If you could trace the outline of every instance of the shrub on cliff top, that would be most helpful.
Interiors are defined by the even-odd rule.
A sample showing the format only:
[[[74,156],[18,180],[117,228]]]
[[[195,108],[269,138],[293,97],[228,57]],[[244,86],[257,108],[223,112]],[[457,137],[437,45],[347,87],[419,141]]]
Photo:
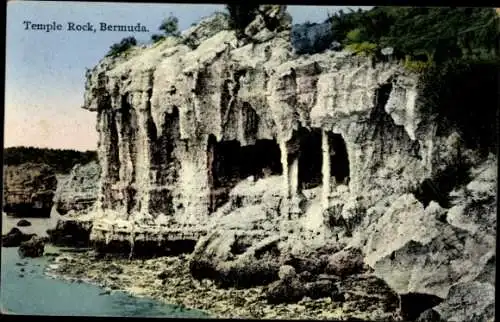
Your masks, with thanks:
[[[166,36],[179,36],[180,34],[178,28],[178,18],[172,15],[171,14],[168,18],[164,19],[159,28],[160,31],[163,31]]]
[[[137,44],[135,37],[131,36],[132,37],[128,37],[124,38],[118,43],[113,44],[108,52],[106,56],[115,57],[125,52]]]
[[[153,42],[154,43],[158,42],[170,36],[174,37],[178,37],[181,35],[180,34],[178,26],[178,18],[176,17],[171,14],[170,16],[163,20],[158,29],[164,33],[162,34],[154,34],[151,38]]]
[[[493,8],[426,8],[396,7],[375,7],[367,11],[362,10],[347,12],[340,11],[329,18],[333,32],[336,38],[342,40],[342,44],[358,51],[362,46],[370,49],[366,53],[374,52],[368,44],[373,44],[379,48],[389,47],[394,48],[394,58],[404,60],[407,67],[413,70],[420,71],[426,70],[433,65],[441,65],[450,60],[457,59],[468,59],[472,58],[487,59],[498,56],[497,44],[499,39],[498,24],[499,19]]]

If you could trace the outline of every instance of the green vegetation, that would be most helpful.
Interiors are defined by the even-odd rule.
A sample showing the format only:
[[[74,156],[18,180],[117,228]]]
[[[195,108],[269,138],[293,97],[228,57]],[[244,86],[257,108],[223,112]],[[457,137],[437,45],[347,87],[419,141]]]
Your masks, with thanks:
[[[153,43],[155,43],[162,40],[166,37],[172,36],[175,37],[179,37],[180,35],[178,24],[178,18],[174,16],[171,14],[170,16],[163,20],[158,29],[164,33],[160,34],[156,34],[152,35],[151,40],[152,38]]]
[[[226,8],[229,13],[230,21],[230,27],[235,30],[236,30],[238,37],[243,37],[245,28],[252,22],[256,15],[260,5],[250,2],[247,4],[242,5],[240,4],[227,4]]]
[[[72,150],[52,149],[28,147],[12,147],[4,149],[4,165],[18,165],[29,162],[34,163],[43,163],[48,165],[58,173],[69,173],[73,166],[77,164],[85,164],[98,159],[96,151],[86,151],[84,152]]]
[[[400,61],[407,69],[421,74],[421,92],[420,99],[426,102],[421,102],[429,111],[437,115],[438,135],[445,135],[457,129],[467,146],[486,153],[496,153],[498,143],[497,136],[498,72],[500,65],[500,59],[498,49],[500,20],[494,8],[441,8],[375,7],[367,11],[339,12],[329,18],[334,36],[344,48],[349,49],[357,55],[368,55],[376,62],[390,59]],[[383,55],[381,49],[392,47],[392,55]]]
[[[387,47],[394,48],[393,58],[404,60],[404,65],[409,69],[421,72],[435,65],[441,65],[456,59],[481,60],[494,58],[498,60],[499,22],[498,16],[492,8],[422,8],[400,7],[375,7],[368,11],[352,11],[347,13],[340,11],[329,18],[335,37],[340,40],[343,46],[360,55],[367,55],[382,59],[381,49]]]
[[[135,37],[127,37],[122,39],[119,43],[116,43],[111,46],[109,51],[106,56],[113,57],[115,57],[127,51],[131,48],[137,44]]]

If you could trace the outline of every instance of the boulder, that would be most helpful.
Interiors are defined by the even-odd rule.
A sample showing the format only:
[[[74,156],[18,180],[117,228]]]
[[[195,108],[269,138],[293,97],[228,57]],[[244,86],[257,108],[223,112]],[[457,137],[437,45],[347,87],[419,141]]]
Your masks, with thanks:
[[[297,275],[295,270],[292,266],[288,265],[284,265],[279,268],[279,272],[278,275],[281,280],[290,280],[296,276]]]
[[[337,300],[341,297],[338,288],[332,280],[321,280],[304,283],[296,276],[288,276],[285,278],[274,282],[267,286],[264,291],[264,297],[269,304],[290,303],[294,303],[299,301],[305,297],[312,299],[316,299],[328,297]]]
[[[53,197],[58,184],[54,170],[46,164],[25,163],[20,165],[11,165],[4,167],[4,195],[3,210],[8,216],[31,217],[50,217],[53,201]]]
[[[363,255],[361,250],[357,249],[349,248],[336,253],[328,257],[328,262],[326,266],[325,271],[327,274],[331,274],[343,277],[349,275],[361,273],[364,267]]]
[[[292,303],[300,301],[306,294],[306,290],[303,284],[297,279],[292,279],[290,280],[279,280],[274,282],[267,287],[264,292],[264,297],[269,304]]]
[[[200,280],[206,278],[213,280],[218,287],[229,288],[227,287],[245,288],[260,285],[266,285],[278,279],[281,263],[279,259],[279,254],[276,248],[280,238],[276,236],[266,238],[261,241],[255,243],[249,247],[242,253],[234,254],[232,251],[239,248],[236,245],[241,236],[235,236],[234,232],[225,231],[227,232],[215,232],[202,238],[199,240],[191,257],[189,265],[191,274],[195,278]]]
[[[45,243],[43,239],[42,239],[35,236],[28,241],[22,242],[19,247],[18,252],[18,253],[21,258],[28,257],[38,257],[43,256]]]
[[[494,284],[486,283],[475,281],[457,283],[451,287],[447,298],[437,306],[432,309],[438,313],[441,319],[447,321],[488,321],[495,318],[495,288]]]
[[[2,247],[17,247],[21,245],[21,243],[29,240],[33,237],[37,235],[35,234],[26,234],[22,232],[22,231],[15,227],[14,227],[6,234],[2,236]]]
[[[330,297],[334,299],[339,299],[339,290],[333,281],[329,280],[319,280],[317,281],[311,282],[304,284],[306,296],[312,299],[317,299],[321,298]]]

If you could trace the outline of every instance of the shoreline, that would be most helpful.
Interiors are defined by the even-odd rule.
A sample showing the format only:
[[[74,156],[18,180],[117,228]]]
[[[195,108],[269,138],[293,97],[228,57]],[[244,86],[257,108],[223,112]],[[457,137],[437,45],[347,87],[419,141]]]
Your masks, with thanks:
[[[44,273],[49,277],[94,284],[104,288],[106,292],[121,291],[131,296],[151,299],[167,305],[175,305],[188,310],[195,310],[209,318],[289,319],[326,319],[345,320],[351,318],[366,320],[380,319],[389,320],[395,320],[391,313],[382,311],[377,307],[373,310],[356,310],[359,300],[354,302],[336,302],[329,298],[325,298],[313,300],[306,298],[292,304],[268,304],[265,300],[260,298],[266,287],[262,286],[245,289],[219,289],[209,280],[196,281],[191,275],[188,267],[189,255],[183,255],[172,257],[162,257],[144,260],[138,259],[94,259],[87,253],[62,253],[58,256],[51,259]]]

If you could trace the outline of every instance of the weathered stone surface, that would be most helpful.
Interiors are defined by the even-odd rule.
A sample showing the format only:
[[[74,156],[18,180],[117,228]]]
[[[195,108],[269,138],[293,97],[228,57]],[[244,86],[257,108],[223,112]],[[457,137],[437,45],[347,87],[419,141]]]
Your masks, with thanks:
[[[257,11],[257,14],[253,21],[245,28],[244,34],[254,42],[260,42],[269,40],[277,36],[280,32],[288,37],[290,32],[292,19],[290,15],[286,11],[286,6],[282,5],[260,5]]]
[[[30,239],[30,240],[22,242],[19,247],[18,252],[18,253],[21,258],[28,257],[38,257],[43,256],[45,243],[45,239],[39,238],[35,236]]]
[[[229,30],[229,19],[228,14],[220,12],[216,13],[203,19],[198,23],[182,32],[181,34],[184,43],[194,48],[200,45],[200,43],[210,38],[219,32],[223,30]]]
[[[452,285],[459,283],[484,283],[470,292],[482,292],[491,285],[495,262],[497,159],[466,149],[459,131],[452,127],[438,132],[437,119],[422,92],[419,76],[407,71],[397,62],[372,64],[372,60],[345,52],[327,51],[312,55],[297,55],[290,44],[288,24],[282,6],[269,6],[246,29],[247,36],[255,40],[249,44],[239,41],[232,29],[212,32],[206,27],[198,43],[188,45],[181,39],[168,38],[150,47],[132,49],[127,57],[105,58],[87,74],[85,108],[97,112],[97,127],[99,134],[99,160],[102,170],[91,239],[103,249],[117,249],[131,253],[141,240],[164,247],[163,239],[198,240],[190,261],[190,273],[198,279],[210,278],[222,287],[244,287],[274,283],[277,294],[290,291],[294,299],[302,295],[279,282],[279,268],[285,264],[293,267],[301,283],[315,283],[325,271],[343,276],[341,293],[358,301],[346,300],[353,310],[382,308],[380,315],[396,313],[400,303],[398,296],[413,294],[431,299],[440,298],[445,308]],[[486,303],[472,303],[475,312],[489,318],[489,307]],[[337,253],[345,245],[362,250],[362,254]],[[413,317],[432,307],[404,308]],[[342,246],[322,253],[317,250],[327,243]],[[271,21],[281,21],[274,32],[269,26]],[[445,186],[442,178],[456,180]],[[322,276],[324,281],[333,280],[331,274]],[[363,262],[374,271],[370,274]]]
[[[483,320],[487,321],[495,317],[495,285],[488,283],[474,282],[459,283],[451,288],[448,296],[445,301],[434,309],[446,320],[466,321],[475,320]]]
[[[94,204],[98,196],[100,173],[100,165],[96,162],[91,162],[84,165],[76,164],[69,175],[64,181],[59,183],[55,194],[54,201],[56,209],[61,215],[66,215],[70,210],[79,213],[88,211]]]
[[[297,54],[313,54],[321,52],[331,47],[334,37],[331,26],[332,25],[328,22],[318,24],[306,23],[293,25],[291,32],[291,43],[294,49]]]
[[[4,166],[3,203],[3,210],[7,215],[25,217],[50,217],[50,213],[53,203],[52,199],[57,186],[57,180],[54,172],[48,165],[31,163],[26,163],[16,166]]]
[[[15,227],[14,227],[6,234],[2,236],[2,247],[17,247],[23,242],[30,240],[36,234],[26,234],[22,232],[22,231]]]
[[[280,240],[280,237],[269,237],[243,250],[238,250],[238,243],[242,242],[233,232],[227,232],[221,233],[216,232],[205,237],[201,238],[191,256],[190,263],[190,269],[192,276],[198,279],[208,278],[213,280],[219,286],[225,288],[229,287],[244,288],[260,285],[265,285],[271,283],[279,278],[280,263],[277,259],[279,257],[277,245]]]
[[[361,273],[364,267],[363,254],[359,249],[346,249],[332,255],[328,259],[328,263],[325,269],[326,273],[335,275],[343,277],[351,274]]]

